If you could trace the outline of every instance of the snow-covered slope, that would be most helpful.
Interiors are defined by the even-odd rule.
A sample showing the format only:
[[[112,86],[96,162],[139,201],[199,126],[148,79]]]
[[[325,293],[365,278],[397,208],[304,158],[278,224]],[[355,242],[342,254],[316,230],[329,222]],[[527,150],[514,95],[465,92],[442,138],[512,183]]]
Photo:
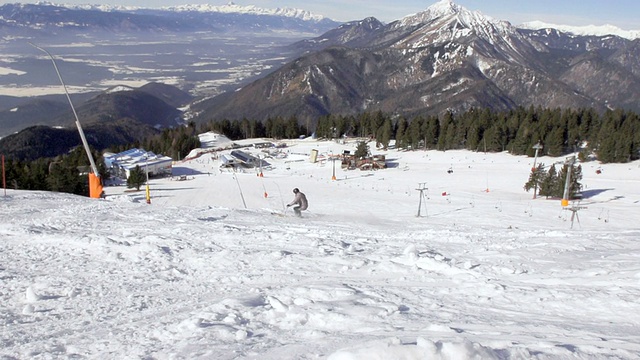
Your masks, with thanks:
[[[261,178],[255,169],[236,173],[220,171],[217,157],[226,151],[208,152],[174,165],[174,178],[151,179],[151,205],[145,203],[144,191],[131,191],[115,186],[106,187],[107,199],[98,200],[63,194],[7,190],[0,198],[0,358],[300,359],[361,360],[482,359],[637,359],[640,355],[640,279],[638,229],[640,164],[582,164],[585,200],[571,205],[576,212],[561,208],[559,200],[536,199],[522,190],[533,162],[531,158],[460,151],[385,151],[390,168],[376,171],[343,170],[337,162],[333,181],[333,164],[326,155],[355,149],[355,142],[340,143],[299,139],[268,158]],[[292,188],[297,186],[309,197],[310,207],[303,219],[295,218],[285,204],[293,199]],[[228,139],[208,135],[211,146],[226,144]],[[564,158],[542,158],[537,163],[564,162]],[[320,162],[309,162],[311,150],[318,150]],[[258,154],[246,140],[245,151]]]

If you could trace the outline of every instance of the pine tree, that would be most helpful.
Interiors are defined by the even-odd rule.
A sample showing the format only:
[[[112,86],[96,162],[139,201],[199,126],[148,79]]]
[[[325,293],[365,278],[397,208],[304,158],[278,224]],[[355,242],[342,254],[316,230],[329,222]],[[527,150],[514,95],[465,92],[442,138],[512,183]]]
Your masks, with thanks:
[[[131,170],[128,178],[127,179],[127,187],[130,188],[134,188],[138,191],[139,191],[141,186],[146,182],[146,173],[138,165],[133,169]]]
[[[368,144],[364,141],[358,141],[356,149],[354,155],[357,159],[362,159],[368,157],[370,153]]]
[[[619,137],[622,143],[620,147],[621,151],[620,162],[629,162],[638,159],[640,156],[640,119],[637,114],[627,112],[624,117],[624,120],[619,131],[620,136]]]
[[[423,121],[422,117],[418,117],[413,119],[408,128],[406,134],[408,138],[408,141],[412,149],[413,150],[417,150],[422,139],[422,134],[421,130]]]
[[[62,192],[76,194],[85,194],[85,188],[87,188],[86,194],[88,195],[88,181],[86,175],[81,176],[76,166],[72,166],[62,161],[57,162],[52,162],[47,180],[50,191]]]
[[[539,195],[542,196],[549,197],[553,196],[557,192],[558,182],[558,176],[557,171],[554,164],[549,169],[547,173],[542,179],[539,185]]]
[[[630,134],[620,134],[620,129],[624,120],[624,114],[620,110],[616,111],[608,111],[605,113],[603,121],[598,134],[598,139],[597,152],[598,160],[604,163],[617,162],[625,161],[625,152],[624,145],[628,136],[633,136]]]
[[[453,122],[453,115],[451,112],[447,112],[443,117],[440,129],[440,133],[437,144],[437,149],[442,151],[446,151],[449,147],[451,139],[448,138],[454,136],[452,135],[455,131],[455,125]],[[453,129],[448,129],[451,127]]]
[[[537,125],[537,119],[538,117],[533,107],[526,110],[522,109],[522,113],[518,113],[517,116],[521,117],[518,122],[519,126],[516,130],[514,138],[510,143],[510,152],[515,155],[521,155],[526,154],[530,151],[531,147],[541,139],[536,133]]]
[[[574,199],[580,197],[583,189],[583,185],[580,182],[583,177],[581,164],[573,167],[572,181],[571,194],[571,198]]]
[[[379,130],[379,136],[376,137],[378,141],[381,146],[385,151],[387,150],[392,136],[393,128],[392,122],[390,118],[387,118],[384,123],[383,125]]]
[[[568,199],[576,199],[582,190],[582,185],[579,180],[582,180],[582,169],[580,165],[571,167],[567,164],[565,164],[562,169],[560,173],[558,174],[557,187],[555,191],[554,197],[563,198],[566,181],[569,168],[571,168],[571,177],[569,183]]]
[[[477,151],[481,148],[480,144],[485,128],[482,123],[481,117],[475,109],[471,109],[464,118],[465,118],[465,123],[467,127],[466,132],[466,141],[465,145],[467,149],[473,151]]]
[[[596,130],[599,126],[599,118],[596,112],[592,109],[582,109],[578,115],[580,119],[579,132],[579,139],[589,142],[595,142],[597,139],[597,130]]]
[[[497,122],[492,125],[484,132],[481,146],[483,151],[488,152],[500,152],[505,150],[506,144],[508,142],[507,135],[504,129],[505,125]]]
[[[367,112],[360,114],[357,121],[358,125],[358,132],[360,137],[367,137],[370,135],[368,132],[370,128],[371,120],[371,114]]]
[[[457,129],[455,136],[453,147],[456,148],[462,148],[474,151],[478,151],[484,148],[482,141],[485,131],[489,126],[494,116],[490,109],[486,108],[482,110],[472,108],[458,116],[456,121]]]
[[[373,117],[371,119],[370,125],[369,134],[375,137],[378,132],[378,131],[383,125],[386,118],[387,118],[382,111],[377,111]]]
[[[559,127],[555,127],[550,131],[548,132],[546,138],[544,139],[545,149],[547,154],[554,157],[561,156],[563,153],[565,137],[564,136],[564,128]]]
[[[284,130],[285,132],[284,137],[289,139],[293,139],[297,138],[301,135],[303,135],[300,128],[297,117],[293,116],[292,116],[285,122],[284,126]]]
[[[459,138],[459,133],[457,124],[451,121],[446,128],[446,130],[444,133],[444,149],[447,150],[454,149],[458,149],[460,145]]]
[[[565,124],[566,130],[566,144],[570,147],[579,147],[581,142],[580,133],[580,119],[579,115],[576,111],[572,110],[564,110],[562,116],[562,123]]]
[[[439,132],[440,127],[438,118],[434,116],[430,116],[423,124],[422,132],[424,137],[424,141],[425,149],[431,149],[435,148],[438,140]]]
[[[248,119],[246,117],[242,119],[240,123],[240,127],[243,139],[251,138],[255,138],[255,134],[251,131],[252,129],[251,125]]]
[[[395,136],[396,142],[396,148],[399,149],[404,149],[408,146],[407,145],[404,140],[405,134],[407,131],[408,124],[407,120],[403,117],[402,117],[398,120],[397,124],[397,128]]]
[[[528,192],[532,189],[536,191],[541,188],[541,185],[545,177],[544,170],[544,164],[540,163],[537,167],[532,169],[529,179],[524,186],[524,190]],[[534,197],[539,194],[534,193]]]
[[[330,115],[324,115],[319,118],[317,123],[316,130],[316,136],[319,138],[331,138],[333,137],[333,133],[332,128],[333,128],[332,119]]]

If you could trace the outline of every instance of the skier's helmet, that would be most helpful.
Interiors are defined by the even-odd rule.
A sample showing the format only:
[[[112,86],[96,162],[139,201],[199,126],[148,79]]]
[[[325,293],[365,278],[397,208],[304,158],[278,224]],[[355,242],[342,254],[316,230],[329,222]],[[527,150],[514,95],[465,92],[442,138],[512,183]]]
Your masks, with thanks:
[[[294,194],[296,194],[300,191],[299,190],[298,188],[294,188],[293,191]]]

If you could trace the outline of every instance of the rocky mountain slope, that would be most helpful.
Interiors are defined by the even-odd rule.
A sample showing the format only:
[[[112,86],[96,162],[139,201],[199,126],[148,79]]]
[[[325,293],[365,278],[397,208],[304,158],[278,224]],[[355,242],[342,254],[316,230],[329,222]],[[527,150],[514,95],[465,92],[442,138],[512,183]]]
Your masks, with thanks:
[[[597,109],[620,108],[639,110],[640,80],[637,60],[640,56],[638,42],[614,36],[573,36],[553,29],[533,30],[518,29],[507,22],[495,20],[464,8],[449,0],[442,0],[424,11],[385,25],[373,19],[345,24],[317,38],[299,43],[308,53],[262,79],[232,94],[201,103],[196,109],[200,119],[233,118],[265,118],[269,116],[296,116],[305,122],[326,114],[353,114],[364,111],[383,111],[407,116],[440,113],[444,111],[464,111],[474,107],[489,107],[496,110],[527,106],[574,108],[593,107]]]

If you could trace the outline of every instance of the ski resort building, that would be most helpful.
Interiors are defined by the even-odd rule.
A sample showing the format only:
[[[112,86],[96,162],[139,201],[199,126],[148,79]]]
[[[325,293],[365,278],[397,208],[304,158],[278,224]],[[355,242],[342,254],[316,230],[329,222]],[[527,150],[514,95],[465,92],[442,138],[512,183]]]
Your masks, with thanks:
[[[142,149],[134,148],[117,154],[107,153],[104,154],[104,160],[105,164],[112,176],[125,179],[129,177],[131,170],[138,166],[146,172],[148,171],[149,176],[164,175],[172,175],[172,169],[173,159],[169,157],[148,152]]]
[[[239,150],[234,150],[229,154],[239,162],[245,166],[250,167],[258,167],[262,166],[264,167],[271,166],[266,161],[250,154]]]
[[[221,167],[233,167],[238,166],[239,162],[236,158],[229,154],[222,154],[219,159],[220,159]]]

